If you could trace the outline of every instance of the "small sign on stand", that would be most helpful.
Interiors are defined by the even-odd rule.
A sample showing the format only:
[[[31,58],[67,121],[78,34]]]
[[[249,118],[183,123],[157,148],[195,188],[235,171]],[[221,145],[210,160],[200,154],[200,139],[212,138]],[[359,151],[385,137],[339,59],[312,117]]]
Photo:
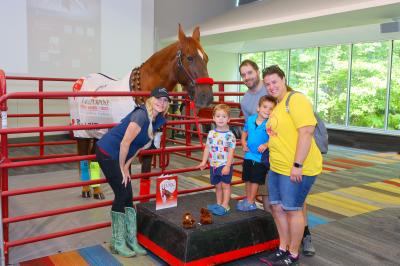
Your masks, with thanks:
[[[175,175],[168,175],[166,176],[162,175],[156,179],[156,210],[159,210],[172,207],[176,207],[177,205],[178,189],[178,177]]]

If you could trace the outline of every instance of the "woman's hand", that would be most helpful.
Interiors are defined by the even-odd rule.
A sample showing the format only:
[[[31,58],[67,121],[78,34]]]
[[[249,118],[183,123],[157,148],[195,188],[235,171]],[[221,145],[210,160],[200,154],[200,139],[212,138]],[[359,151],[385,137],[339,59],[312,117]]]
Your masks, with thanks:
[[[290,180],[293,182],[299,182],[299,184],[302,180],[302,170],[303,169],[299,168],[293,166],[290,174]]]
[[[263,153],[268,147],[268,145],[266,144],[261,144],[260,146],[259,144],[258,151],[258,152]]]
[[[123,177],[122,184],[126,187],[129,181],[130,182],[131,180],[131,176],[129,172],[129,168],[123,167],[122,166],[121,171]]]
[[[207,167],[207,163],[206,162],[202,162],[195,168],[198,168],[202,170],[203,170]]]
[[[221,172],[222,175],[228,175],[230,172],[230,166],[229,168],[226,164],[222,169]]]

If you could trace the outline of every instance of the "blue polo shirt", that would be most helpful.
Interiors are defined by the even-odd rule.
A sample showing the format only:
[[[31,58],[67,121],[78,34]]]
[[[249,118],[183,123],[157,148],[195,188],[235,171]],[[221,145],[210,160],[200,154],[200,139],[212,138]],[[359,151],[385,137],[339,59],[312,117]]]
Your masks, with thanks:
[[[130,145],[126,161],[128,161],[136,152],[150,141],[148,134],[148,128],[150,123],[145,106],[139,106],[129,113],[126,117],[122,119],[120,123],[109,131],[97,142],[97,146],[102,150],[108,154],[113,160],[119,160],[120,144],[124,136],[128,126],[130,122],[135,122],[142,128],[136,137]],[[153,123],[153,132],[154,132],[166,123],[166,119],[162,114],[158,114],[158,115]]]
[[[252,160],[257,162],[261,162],[262,153],[258,152],[258,147],[262,144],[268,142],[269,136],[266,131],[266,123],[268,119],[264,120],[261,124],[257,126],[256,121],[258,114],[256,114],[249,116],[245,123],[243,130],[248,133],[247,141],[247,145],[249,149],[245,154],[244,159]]]

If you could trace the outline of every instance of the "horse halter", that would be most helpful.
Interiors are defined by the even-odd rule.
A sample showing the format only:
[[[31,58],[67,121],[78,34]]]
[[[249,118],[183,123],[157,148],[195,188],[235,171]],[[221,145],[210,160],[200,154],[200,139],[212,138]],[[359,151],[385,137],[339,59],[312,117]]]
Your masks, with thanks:
[[[191,87],[195,87],[197,84],[197,83],[193,77],[190,73],[185,67],[183,64],[182,59],[182,52],[180,48],[177,52],[177,61],[178,69],[184,70],[183,71],[183,72],[187,78],[190,82],[189,86]]]

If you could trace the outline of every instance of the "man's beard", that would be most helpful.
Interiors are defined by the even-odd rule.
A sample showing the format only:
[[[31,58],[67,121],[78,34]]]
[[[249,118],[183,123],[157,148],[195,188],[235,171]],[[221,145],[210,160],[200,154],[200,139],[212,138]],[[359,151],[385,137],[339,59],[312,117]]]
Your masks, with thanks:
[[[256,79],[252,85],[251,87],[247,86],[250,90],[255,90],[257,88],[260,81],[260,79]]]

